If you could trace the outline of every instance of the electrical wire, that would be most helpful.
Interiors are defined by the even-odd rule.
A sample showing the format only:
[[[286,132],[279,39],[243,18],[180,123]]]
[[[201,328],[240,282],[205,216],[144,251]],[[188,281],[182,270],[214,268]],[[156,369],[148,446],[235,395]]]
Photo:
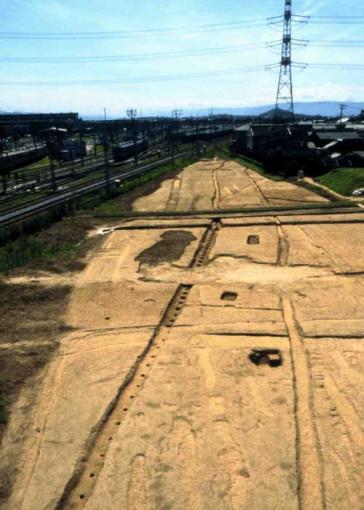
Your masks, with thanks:
[[[0,56],[0,62],[10,63],[45,64],[85,63],[102,62],[127,62],[142,61],[152,59],[161,59],[178,58],[202,56],[214,55],[255,50],[264,49],[266,45],[260,45],[253,44],[249,45],[239,45],[211,48],[204,48],[192,50],[188,50],[168,52],[162,52],[138,54],[111,55],[64,57],[47,57],[43,58],[37,57],[4,57]]]
[[[322,69],[349,70],[353,71],[357,70],[359,71],[364,70],[364,64],[359,64],[349,63],[351,64],[343,63],[310,63],[309,66],[311,68]]]
[[[235,68],[223,70],[209,71],[171,75],[157,75],[129,78],[121,78],[97,80],[79,80],[57,81],[0,81],[0,86],[68,86],[105,85],[142,83],[172,81],[186,80],[198,78],[250,73],[264,70],[264,67],[259,65]]]
[[[120,78],[96,80],[92,79],[88,80],[49,81],[1,81],[0,86],[52,86],[85,86],[123,84],[131,84],[157,82],[188,80],[197,78],[225,76],[237,74],[253,73],[255,72],[264,71],[266,67],[259,65],[252,66],[233,68],[222,70],[197,72],[195,73],[187,73],[172,75],[157,75],[128,78]],[[308,67],[312,69],[339,70],[364,71],[364,64],[355,64],[337,63],[333,64],[325,63],[311,63]]]
[[[199,33],[232,30],[237,30],[249,28],[253,28],[266,25],[264,18],[253,18],[251,19],[239,20],[213,24],[195,25],[160,28],[139,29],[119,31],[81,32],[0,32],[0,39],[16,39],[39,40],[63,40],[96,39],[103,39],[124,38],[145,35],[169,35]]]
[[[333,41],[317,40],[314,39],[309,41],[310,45],[310,46],[329,47],[364,47],[364,40],[331,40]]]
[[[176,58],[195,57],[226,54],[263,49],[268,48],[273,48],[272,44],[261,45],[255,44],[249,44],[247,45],[238,45],[209,48],[204,48],[178,51],[135,54],[107,55],[60,57],[23,57],[19,56],[11,57],[0,56],[0,62],[6,63],[31,64],[56,64],[79,63],[122,62],[135,62],[139,61]],[[309,47],[341,47],[360,48],[364,47],[364,40],[336,40],[328,41],[315,39],[303,42],[309,43]],[[281,41],[277,41],[277,46],[281,46]],[[307,47],[306,43],[301,45],[303,48]]]
[[[175,35],[179,33],[184,34],[233,30],[244,28],[254,28],[260,26],[266,26],[267,18],[245,18],[247,19],[197,25],[190,25],[170,27],[137,29],[118,31],[73,32],[0,32],[0,39],[16,39],[39,40],[59,40],[96,39],[107,39],[146,35]],[[327,16],[307,16],[293,14],[292,18],[299,18],[308,20],[312,23],[319,24],[360,24],[364,23],[364,16],[339,16],[335,15]],[[267,19],[279,23],[284,20],[284,16],[279,16]]]

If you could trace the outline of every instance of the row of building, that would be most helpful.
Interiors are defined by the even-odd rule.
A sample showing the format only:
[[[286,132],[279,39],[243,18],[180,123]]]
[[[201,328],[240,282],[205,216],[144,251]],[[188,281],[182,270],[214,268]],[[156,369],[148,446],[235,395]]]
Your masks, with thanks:
[[[301,170],[312,175],[322,174],[335,167],[350,166],[364,166],[364,123],[359,122],[355,123],[335,124],[327,123],[299,122],[295,124],[247,124],[234,129],[234,141],[231,148],[235,152],[247,155],[262,162],[272,170],[288,174],[294,174]]]

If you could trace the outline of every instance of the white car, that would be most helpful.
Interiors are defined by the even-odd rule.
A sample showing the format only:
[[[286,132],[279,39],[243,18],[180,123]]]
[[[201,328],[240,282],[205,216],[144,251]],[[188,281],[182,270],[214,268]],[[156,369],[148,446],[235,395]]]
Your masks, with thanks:
[[[360,188],[358,189],[357,189],[352,192],[352,196],[360,196],[364,195],[364,188]]]

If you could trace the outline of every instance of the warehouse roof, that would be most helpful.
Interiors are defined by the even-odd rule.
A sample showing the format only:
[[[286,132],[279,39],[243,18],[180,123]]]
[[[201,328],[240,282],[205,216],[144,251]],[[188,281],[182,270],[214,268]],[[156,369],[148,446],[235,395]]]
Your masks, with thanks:
[[[286,132],[287,134],[287,126],[282,125],[270,124],[258,124],[254,125],[250,125],[250,130],[253,132],[254,136],[268,136],[273,133],[281,133]]]
[[[351,131],[335,131],[331,132],[323,131],[316,131],[315,135],[321,140],[325,141],[348,140],[357,140],[361,138],[357,132]]]
[[[234,131],[242,132],[246,132],[249,131],[250,127],[250,124],[244,124],[246,125],[242,125],[236,128],[234,128]]]

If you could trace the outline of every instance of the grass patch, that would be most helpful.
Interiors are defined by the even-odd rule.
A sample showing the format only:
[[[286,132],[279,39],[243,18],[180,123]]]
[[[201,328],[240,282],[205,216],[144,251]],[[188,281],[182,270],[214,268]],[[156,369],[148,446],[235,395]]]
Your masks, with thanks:
[[[351,195],[354,190],[360,188],[364,188],[364,168],[346,168],[344,167],[335,169],[323,175],[318,179],[320,183],[328,187],[334,191],[343,195]]]
[[[36,259],[53,259],[57,256],[61,256],[72,260],[78,255],[79,245],[78,243],[63,243],[53,245],[45,241],[30,237],[25,236],[8,243],[0,248],[0,272],[7,272],[12,269],[23,266]]]

